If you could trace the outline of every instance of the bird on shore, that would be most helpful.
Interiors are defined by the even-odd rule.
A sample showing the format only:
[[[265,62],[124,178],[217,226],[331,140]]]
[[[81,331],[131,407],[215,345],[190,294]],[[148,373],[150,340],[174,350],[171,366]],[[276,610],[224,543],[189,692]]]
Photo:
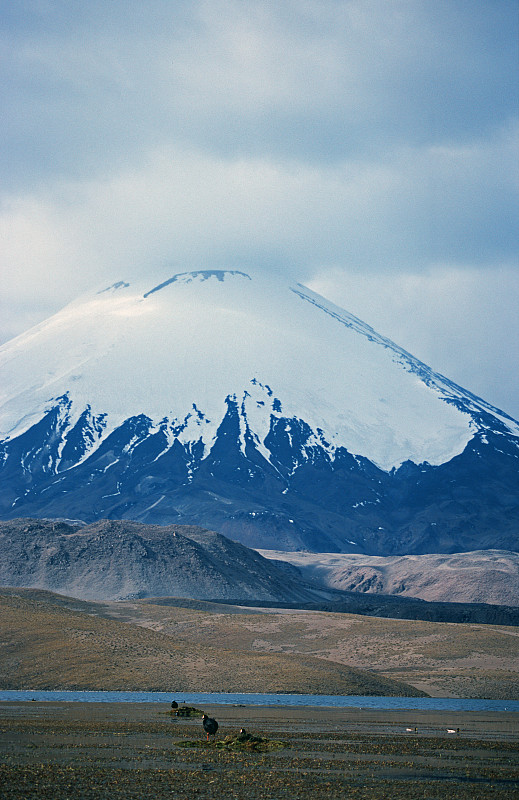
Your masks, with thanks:
[[[452,734],[458,734],[460,733],[460,729],[459,727],[455,729],[447,729],[447,733]]]
[[[171,709],[175,710],[176,709],[178,708],[178,704],[174,699],[171,703]]]
[[[215,738],[219,726],[217,721],[213,718],[208,717],[206,714],[203,714],[202,721],[203,727],[207,735],[207,741],[209,741],[209,735],[213,736]]]
[[[406,728],[406,732],[417,732],[417,727],[411,728],[407,727],[409,728]]]

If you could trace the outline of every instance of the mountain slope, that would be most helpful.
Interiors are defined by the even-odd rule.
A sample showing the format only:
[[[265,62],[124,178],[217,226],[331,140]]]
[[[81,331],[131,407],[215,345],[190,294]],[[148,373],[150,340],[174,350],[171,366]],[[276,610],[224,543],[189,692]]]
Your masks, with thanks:
[[[18,519],[0,523],[0,586],[31,587],[55,591],[85,600],[108,600],[152,596],[168,596],[218,600],[300,602],[329,599],[335,592],[308,586],[294,569],[292,575],[284,568],[241,545],[213,532],[189,526],[152,526],[130,521],[121,522],[104,520],[84,526],[46,520]]]
[[[304,578],[337,590],[373,595],[393,595],[398,597],[419,598],[431,602],[500,604],[519,607],[519,553],[493,550],[461,553],[449,555],[393,556],[386,557],[349,554],[267,551],[263,550],[262,555],[277,561],[281,559],[298,568]]]
[[[126,518],[155,523],[191,523],[213,528],[252,547],[381,553],[444,552],[490,548],[517,549],[519,425],[504,414],[435,372],[361,321],[302,286],[239,272],[207,270],[166,276],[131,286],[123,280],[77,301],[47,321],[0,348],[0,366],[4,379],[0,401],[1,517],[31,516],[76,517],[90,522],[100,518]]]
[[[413,696],[423,696],[424,692],[402,681],[303,653],[249,652],[227,645],[222,637],[205,637],[201,643],[190,641],[182,635],[186,614],[178,620],[170,636],[149,628],[145,620],[139,625],[103,618],[104,607],[94,603],[81,605],[77,600],[67,604],[66,598],[23,590],[8,594],[0,589],[0,637],[9,643],[0,651],[0,689],[59,689],[194,692],[293,692],[295,687],[299,693]],[[115,618],[119,610],[113,607]],[[151,605],[148,616],[154,613]]]

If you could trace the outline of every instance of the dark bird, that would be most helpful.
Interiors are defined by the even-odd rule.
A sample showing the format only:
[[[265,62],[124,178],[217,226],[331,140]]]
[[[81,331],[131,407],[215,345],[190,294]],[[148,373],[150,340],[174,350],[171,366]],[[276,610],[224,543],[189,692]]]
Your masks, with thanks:
[[[219,726],[217,722],[214,718],[211,718],[204,714],[202,720],[203,727],[207,735],[207,741],[209,741],[209,736],[211,735],[215,738]]]
[[[171,708],[173,709],[177,709],[178,708],[178,704],[174,699],[171,704]]]

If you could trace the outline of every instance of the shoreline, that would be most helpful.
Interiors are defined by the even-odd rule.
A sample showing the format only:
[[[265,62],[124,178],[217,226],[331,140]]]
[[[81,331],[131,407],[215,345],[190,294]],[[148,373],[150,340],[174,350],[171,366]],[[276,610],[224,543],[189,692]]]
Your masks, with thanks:
[[[360,726],[372,733],[379,732],[401,735],[408,733],[407,728],[422,725],[416,733],[441,736],[446,735],[449,727],[460,728],[459,737],[475,736],[479,737],[510,736],[519,742],[519,711],[483,710],[422,709],[403,708],[399,709],[348,706],[280,705],[206,702],[195,706],[210,715],[216,715],[227,724],[235,727],[246,723],[277,725],[284,723],[317,730],[325,730],[332,726],[341,724],[349,729]],[[72,725],[79,720],[122,719],[164,723],[163,716],[169,717],[167,723],[177,723],[181,733],[183,726],[201,724],[198,719],[184,719],[171,715],[170,702],[95,701],[82,702],[63,700],[0,700],[0,721],[19,719],[62,719]]]
[[[516,713],[388,710],[302,706],[257,706],[206,704],[200,709],[219,721],[217,743],[207,742],[200,718],[179,718],[170,714],[170,703],[78,703],[62,701],[1,701],[0,706],[0,779],[3,800],[63,800],[76,796],[92,800],[108,797],[162,800],[166,798],[208,800],[217,796],[253,800],[296,797],[301,800],[324,800],[355,797],[359,800],[411,800],[451,793],[459,800],[509,800],[519,792],[519,765],[517,761],[519,730]],[[240,729],[282,745],[272,752],[235,752],[225,748],[226,737],[236,737]]]
[[[152,691],[81,689],[0,689],[0,702],[40,702],[103,703],[150,703],[156,705],[169,702],[174,699],[182,703],[230,706],[275,707],[296,708],[306,706],[313,708],[345,709],[349,708],[382,711],[414,710],[426,712],[444,711],[449,712],[502,712],[519,713],[519,700],[512,698],[505,700],[491,698],[439,697],[390,696],[376,695],[345,695],[274,692],[270,693],[248,692],[184,692],[180,690]]]

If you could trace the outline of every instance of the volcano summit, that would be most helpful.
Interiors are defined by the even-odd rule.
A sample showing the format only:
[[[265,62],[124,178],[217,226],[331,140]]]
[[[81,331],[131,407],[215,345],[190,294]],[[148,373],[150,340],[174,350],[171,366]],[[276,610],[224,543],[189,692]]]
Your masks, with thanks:
[[[203,525],[255,548],[384,554],[447,552],[492,548],[518,550],[519,486],[519,425],[512,418],[440,375],[358,319],[303,286],[240,271],[201,270],[168,275],[138,283],[120,281],[79,299],[51,318],[0,348],[2,383],[0,409],[1,519],[25,516],[78,518],[88,522],[103,518]]]

